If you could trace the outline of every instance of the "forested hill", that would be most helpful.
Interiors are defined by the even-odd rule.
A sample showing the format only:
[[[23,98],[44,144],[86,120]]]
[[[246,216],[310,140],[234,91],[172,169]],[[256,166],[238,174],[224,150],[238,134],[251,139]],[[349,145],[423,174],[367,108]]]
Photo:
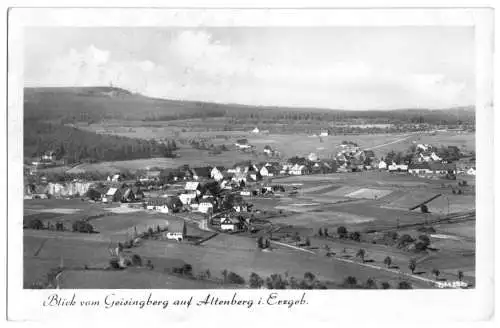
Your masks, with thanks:
[[[24,157],[36,157],[41,155],[46,151],[55,151],[58,159],[64,159],[66,163],[77,163],[85,160],[96,161],[109,161],[134,159],[156,157],[171,157],[177,147],[174,140],[170,140],[164,144],[151,140],[147,140],[106,135],[102,135],[58,124],[39,122],[35,120],[25,121],[24,136]]]
[[[360,119],[368,120],[374,123],[419,123],[442,124],[455,124],[459,121],[470,123],[474,121],[475,112],[473,107],[465,107],[439,110],[417,109],[385,110],[370,110],[354,111],[313,108],[300,108],[261,106],[250,106],[234,104],[221,104],[202,102],[159,99],[147,97],[114,87],[66,87],[62,88],[24,88],[24,110],[25,120],[40,119],[49,120],[64,124],[81,121],[90,122],[98,122],[103,119],[145,120],[152,121],[215,117],[223,117],[232,118],[239,121],[247,118],[264,120],[270,122],[276,122],[304,120],[315,121],[346,121]]]

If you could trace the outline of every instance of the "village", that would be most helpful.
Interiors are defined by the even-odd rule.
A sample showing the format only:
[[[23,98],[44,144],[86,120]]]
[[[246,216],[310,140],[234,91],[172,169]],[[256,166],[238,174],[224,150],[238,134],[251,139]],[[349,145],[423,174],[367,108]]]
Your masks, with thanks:
[[[342,253],[340,261],[349,262],[350,257],[359,257],[358,250],[352,256],[345,253],[351,242],[375,244],[391,228],[405,231],[409,227],[434,230],[433,223],[440,225],[444,222],[455,224],[471,220],[470,203],[461,205],[465,199],[468,203],[474,193],[475,159],[471,153],[453,146],[434,146],[413,141],[406,151],[389,151],[377,158],[373,150],[361,148],[355,141],[344,140],[337,146],[338,151],[324,159],[315,153],[283,159],[279,150],[266,145],[260,150],[269,160],[256,162],[250,160],[240,161],[229,167],[214,165],[191,167],[185,164],[175,168],[148,168],[132,172],[115,172],[98,181],[89,174],[64,174],[49,178],[43,174],[43,168],[57,166],[55,151],[48,151],[26,168],[25,205],[25,227],[37,235],[35,231],[61,233],[96,233],[118,246],[110,246],[111,260],[127,268],[123,247],[141,247],[141,240],[153,239],[181,247],[182,244],[207,247],[221,238],[235,238],[253,243],[253,249],[272,252],[277,255],[280,249],[295,249],[304,253],[316,253],[318,249],[326,249],[326,256]],[[430,238],[440,241],[438,232],[427,235],[406,235],[410,242],[391,237],[397,244],[401,243],[413,253],[416,246],[427,254],[436,247]],[[257,150],[245,137],[234,141],[235,151],[243,153]],[[118,231],[108,227],[103,220],[117,220]],[[375,217],[380,210],[389,213],[392,218]],[[391,252],[377,250],[385,259]],[[327,141],[329,133],[323,131],[319,135]],[[423,238],[426,242],[423,247],[417,238]],[[262,133],[256,127],[250,134]],[[88,205],[89,213],[82,215]],[[450,197],[462,197],[455,200],[450,201]],[[325,219],[325,215],[332,216],[332,220]],[[177,267],[174,272],[185,272]],[[336,252],[332,251],[336,247],[342,247]]]

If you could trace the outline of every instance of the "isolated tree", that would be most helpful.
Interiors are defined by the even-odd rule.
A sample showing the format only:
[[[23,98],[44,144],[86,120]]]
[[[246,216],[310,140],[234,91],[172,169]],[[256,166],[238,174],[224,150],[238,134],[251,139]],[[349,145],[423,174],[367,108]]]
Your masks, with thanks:
[[[365,284],[365,287],[368,289],[377,289],[377,286],[375,280],[371,278],[368,278]]]
[[[209,269],[208,268],[205,272],[205,277],[208,279],[212,278],[211,277],[211,273]]]
[[[437,280],[440,274],[440,271],[438,269],[434,268],[433,270],[432,268],[432,274],[435,276],[436,280]]]
[[[294,236],[294,240],[296,243],[297,246],[300,241],[300,236],[298,232],[295,232]]]
[[[357,284],[357,279],[353,276],[347,276],[349,277],[345,278],[343,285],[347,287],[352,288],[356,286]]]
[[[311,238],[307,237],[305,243],[306,246],[310,246],[311,244],[310,239]]]
[[[389,268],[391,266],[392,260],[390,256],[387,256],[384,260],[384,264]]]
[[[264,241],[262,236],[260,236],[257,240],[257,244],[258,248],[262,249],[263,247],[264,249]]]
[[[311,272],[306,272],[304,275],[304,279],[307,281],[311,282],[315,280],[316,278],[316,276]]]
[[[391,286],[390,285],[388,282],[382,282],[381,285],[382,289],[390,289]]]
[[[363,264],[365,262],[365,258],[366,252],[364,249],[359,249],[357,253],[356,252],[356,257],[358,257],[362,260]]]
[[[229,273],[227,269],[225,269],[221,271],[221,273],[223,277],[223,282],[226,283],[227,281],[228,273]]]
[[[328,232],[328,228],[325,227],[323,231],[324,236],[327,237],[329,236]]]
[[[323,236],[323,232],[322,228],[319,228],[318,233],[318,234],[321,238]]]
[[[457,276],[458,274],[458,279],[461,283],[462,279],[463,281],[464,275],[463,271],[459,270]]]
[[[429,213],[429,210],[426,204],[422,204],[420,207],[422,213]]]
[[[412,273],[413,274],[416,268],[416,266],[417,264],[415,259],[410,259],[408,266],[408,267]]]

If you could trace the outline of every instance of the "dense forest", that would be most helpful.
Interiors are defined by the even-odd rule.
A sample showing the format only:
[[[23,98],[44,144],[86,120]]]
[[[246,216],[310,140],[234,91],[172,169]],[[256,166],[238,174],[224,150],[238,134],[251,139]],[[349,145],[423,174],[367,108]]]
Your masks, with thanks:
[[[155,157],[173,157],[177,146],[173,140],[162,143],[157,142],[153,140],[147,140],[97,134],[58,124],[42,122],[35,120],[24,119],[24,157],[36,157],[41,155],[47,151],[54,151],[58,160],[63,160],[69,164],[84,161],[105,161],[124,160]]]
[[[197,118],[221,117],[230,118],[232,124],[255,122],[266,123],[286,123],[298,121],[320,122],[331,121],[352,123],[358,121],[378,123],[405,124],[409,123],[418,124],[458,124],[462,123],[473,124],[475,117],[474,107],[465,107],[437,110],[419,109],[346,111],[346,110],[311,108],[296,108],[261,106],[250,106],[234,104],[223,104],[150,98],[118,88],[110,87],[87,87],[71,88],[24,88],[24,102],[25,118],[50,120],[64,124],[68,123],[87,122],[92,123],[107,119],[155,121],[164,121]]]

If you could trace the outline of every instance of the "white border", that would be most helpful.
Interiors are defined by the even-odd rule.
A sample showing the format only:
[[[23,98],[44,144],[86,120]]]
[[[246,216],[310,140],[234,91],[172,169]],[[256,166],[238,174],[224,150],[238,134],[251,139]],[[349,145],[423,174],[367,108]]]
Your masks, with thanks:
[[[35,9],[13,9],[9,29],[9,82],[8,153],[9,173],[8,186],[9,222],[8,229],[9,319],[33,321],[90,319],[96,323],[104,323],[112,317],[120,316],[130,323],[145,322],[144,315],[156,314],[165,324],[171,321],[186,320],[207,323],[207,318],[216,319],[218,315],[227,323],[237,323],[250,315],[260,315],[269,326],[274,322],[284,325],[299,318],[341,324],[384,322],[388,319],[409,322],[454,320],[463,321],[487,319],[491,313],[493,301],[493,182],[488,172],[494,172],[492,155],[493,143],[492,76],[492,11],[487,9],[420,9],[336,10],[266,10],[262,9],[239,11],[222,9],[216,10],[189,9],[182,15],[173,16],[172,11],[127,9],[68,9]],[[169,25],[184,26],[238,26],[280,25],[297,26],[360,26],[443,25],[474,26],[476,33],[476,89],[478,175],[477,180],[477,289],[465,291],[387,291],[383,293],[364,291],[310,291],[308,295],[311,305],[293,310],[269,308],[254,309],[250,312],[244,309],[196,309],[160,312],[145,310],[133,315],[136,311],[129,308],[122,311],[97,311],[78,308],[72,309],[43,310],[40,306],[41,302],[50,291],[38,291],[22,290],[22,165],[22,47],[22,27],[27,25],[34,26],[165,26]],[[171,298],[188,294],[206,294],[206,291],[155,291],[155,296],[164,294]],[[110,291],[100,290],[96,291],[78,291],[79,295],[104,295]],[[138,291],[121,291],[121,293],[137,295],[143,293]],[[219,291],[220,295],[230,295],[233,291]],[[244,291],[245,294],[263,294],[257,291]],[[285,291],[280,295],[300,293]],[[59,292],[69,295],[72,291]],[[33,14],[25,15],[30,10]]]

